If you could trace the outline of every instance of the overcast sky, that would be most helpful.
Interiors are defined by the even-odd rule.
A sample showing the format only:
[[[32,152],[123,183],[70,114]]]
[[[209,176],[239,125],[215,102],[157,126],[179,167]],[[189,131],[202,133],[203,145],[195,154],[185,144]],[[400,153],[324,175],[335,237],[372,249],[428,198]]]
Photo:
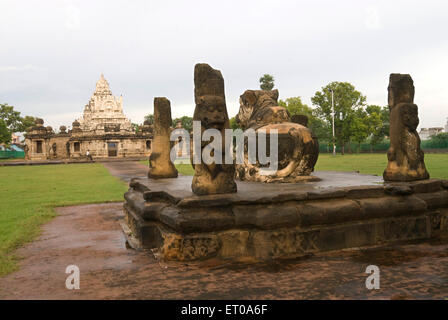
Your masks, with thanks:
[[[93,92],[100,74],[104,73],[114,95],[123,95],[125,113],[133,122],[141,123],[145,114],[153,112],[153,97],[164,96],[171,100],[173,117],[192,115],[194,110],[193,73],[195,63],[204,62],[221,71],[225,80],[227,104],[230,117],[238,112],[240,95],[247,89],[258,89],[260,76],[266,73],[273,74],[282,99],[299,95],[311,107],[311,96],[331,81],[349,81],[366,96],[369,104],[386,105],[389,73],[409,73],[413,77],[416,90],[415,102],[419,107],[420,127],[444,126],[448,115],[448,1],[315,1],[222,1],[97,1],[50,1],[0,0],[0,36],[2,47],[0,51],[0,103],[8,103],[24,114],[42,117],[46,124],[57,128],[61,125],[69,125],[80,115]]]

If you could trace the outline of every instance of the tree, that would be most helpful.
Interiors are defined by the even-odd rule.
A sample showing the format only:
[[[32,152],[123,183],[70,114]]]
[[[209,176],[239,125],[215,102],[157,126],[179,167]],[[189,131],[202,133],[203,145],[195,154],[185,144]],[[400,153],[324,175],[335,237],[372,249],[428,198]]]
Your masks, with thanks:
[[[237,122],[236,123],[236,119],[237,118],[233,117],[229,119],[229,125],[232,130],[234,130],[241,129]]]
[[[35,122],[35,118],[30,116],[21,117],[21,113],[19,111],[15,111],[13,106],[6,104],[0,104],[0,143],[9,143],[11,139],[12,133],[17,132],[25,132],[29,127],[33,126]]]
[[[188,116],[182,116],[182,117],[174,119],[173,122],[173,127],[175,127],[177,122],[180,121],[181,121],[182,127],[183,128],[187,130],[187,131],[191,131],[193,127],[193,118]]]
[[[138,133],[140,129],[140,125],[135,123],[131,123],[132,128],[136,134],[137,133]]]
[[[260,84],[260,88],[263,90],[272,90],[274,87],[274,78],[272,75],[268,74],[264,74],[259,80]]]
[[[369,119],[365,110],[360,108],[355,111],[352,121],[350,123],[351,129],[350,127],[351,133],[351,139],[358,144],[357,151],[359,154],[360,150],[361,143],[365,141],[370,134],[369,129],[370,129],[369,124]]]
[[[0,104],[0,119],[2,119],[4,123],[10,132],[22,132],[22,119],[19,111],[15,111],[13,106],[9,106],[8,104]]]
[[[431,136],[429,140],[428,147],[433,148],[448,148],[448,132],[444,132],[446,133],[440,133],[436,135]]]
[[[22,121],[21,126],[17,132],[24,132],[26,131],[35,125],[36,118],[32,116],[26,116],[22,118],[21,123]]]
[[[389,111],[388,107],[382,107],[374,105],[370,105],[366,107],[367,118],[368,120],[368,127],[370,138],[370,149],[373,153],[373,146],[383,141],[385,137],[389,135]]]
[[[335,124],[335,132],[336,142],[342,147],[342,155],[345,151],[345,145],[353,135],[353,131],[355,126],[350,123],[355,120],[356,110],[364,106],[366,99],[353,85],[347,82],[332,82],[315,93],[314,97],[311,98],[312,103],[317,107],[315,110],[317,116],[321,119],[330,124],[332,123],[332,97],[331,90],[334,94]]]
[[[148,120],[149,122],[149,124],[154,124],[154,116],[153,114],[149,114],[144,117],[145,121]]]
[[[4,120],[2,119],[0,119],[0,144],[9,144],[11,140],[12,136]]]
[[[278,101],[279,106],[282,106],[286,108],[290,114],[291,115],[297,115],[295,114],[306,115],[309,119],[315,116],[313,114],[313,109],[311,108],[307,105],[302,103],[301,98],[302,97],[290,97],[292,98],[287,98],[285,101],[281,100]]]
[[[279,100],[279,105],[284,107],[287,109],[291,116],[297,114],[304,115],[308,117],[308,126],[318,138],[321,143],[328,143],[331,139],[331,128],[328,123],[320,119],[316,116],[316,111],[301,101],[301,97],[291,97],[284,100]]]

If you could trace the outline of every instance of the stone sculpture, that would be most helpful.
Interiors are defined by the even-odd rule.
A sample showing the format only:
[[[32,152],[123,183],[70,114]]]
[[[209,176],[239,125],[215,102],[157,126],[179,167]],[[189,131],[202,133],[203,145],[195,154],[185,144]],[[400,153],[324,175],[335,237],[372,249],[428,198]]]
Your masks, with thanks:
[[[220,71],[212,68],[207,64],[197,64],[194,71],[195,97],[195,101],[196,105],[193,120],[201,122],[201,135],[207,129],[216,129],[221,133],[222,141],[222,150],[225,151],[225,129],[229,129],[229,120],[226,105],[224,87],[224,80]],[[192,182],[192,190],[195,194],[200,195],[228,193],[233,193],[237,191],[237,186],[234,180],[235,169],[234,164],[225,164],[224,158],[224,154],[221,154],[222,160],[222,164],[217,163],[205,164],[201,156],[200,164],[192,161],[195,172]],[[206,141],[201,143],[201,155],[204,148],[209,142]],[[194,154],[190,155],[194,158]]]
[[[150,178],[156,179],[161,178],[175,178],[178,176],[178,172],[174,165],[170,159],[171,142],[170,141],[171,125],[172,123],[170,101],[164,97],[159,97],[154,99],[154,139],[152,145],[153,150],[149,159],[150,164],[148,176]]]
[[[285,108],[278,105],[278,90],[246,90],[240,97],[240,109],[235,121],[244,129],[253,129],[257,132],[265,129],[267,133],[272,129],[278,130],[278,169],[276,173],[269,175],[261,174],[260,170],[262,166],[258,164],[250,164],[247,155],[245,152],[244,164],[237,165],[237,177],[242,180],[250,181],[269,182],[295,182],[307,180],[317,180],[317,178],[310,176],[318,157],[319,149],[318,141],[311,130],[304,125],[304,119],[295,117],[296,121],[301,120],[301,124],[292,122],[289,112]]]
[[[384,181],[409,181],[420,180],[429,178],[429,174],[426,169],[424,161],[424,154],[420,147],[420,139],[416,129],[419,123],[418,112],[418,107],[413,103],[415,90],[411,76],[407,74],[391,74],[388,90],[388,101],[390,112],[390,147],[387,153],[388,161],[387,167],[383,174]]]

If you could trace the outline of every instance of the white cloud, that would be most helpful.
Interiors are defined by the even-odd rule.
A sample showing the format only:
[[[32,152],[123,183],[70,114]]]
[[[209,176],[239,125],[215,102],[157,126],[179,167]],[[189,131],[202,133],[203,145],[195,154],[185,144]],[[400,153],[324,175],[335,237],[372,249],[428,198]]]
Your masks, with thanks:
[[[257,89],[259,77],[265,73],[273,74],[282,99],[293,96],[300,96],[309,104],[314,93],[331,81],[349,81],[366,95],[369,103],[386,104],[388,75],[393,72],[411,73],[416,83],[416,101],[420,108],[421,125],[426,127],[442,125],[448,113],[448,103],[444,81],[448,71],[444,58],[448,55],[447,18],[448,2],[431,0],[411,4],[403,0],[334,1],[330,0],[302,1],[167,1],[161,2],[113,0],[79,1],[66,0],[26,1],[1,0],[0,36],[7,49],[0,52],[0,91],[2,100],[15,106],[24,114],[44,116],[55,127],[73,122],[67,115],[81,113],[91,94],[101,71],[105,74],[115,95],[124,94],[124,112],[135,122],[141,122],[144,115],[152,111],[153,97],[165,96],[171,100],[174,118],[185,114],[192,115],[194,110],[193,81],[194,63],[206,62],[222,71],[225,79],[227,104],[230,117],[238,112],[238,97],[247,89]]]
[[[26,71],[43,71],[46,69],[41,67],[31,65],[27,64],[29,65],[17,66],[0,66],[0,72],[7,72]]]

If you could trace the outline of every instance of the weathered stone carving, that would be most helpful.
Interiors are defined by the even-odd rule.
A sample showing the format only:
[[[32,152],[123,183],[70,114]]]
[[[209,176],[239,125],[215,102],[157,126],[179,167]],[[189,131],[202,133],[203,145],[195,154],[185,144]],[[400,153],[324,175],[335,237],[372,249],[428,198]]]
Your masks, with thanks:
[[[220,71],[212,68],[207,64],[196,64],[194,72],[195,94],[195,101],[196,105],[193,120],[201,122],[201,135],[207,129],[216,129],[221,133],[222,141],[222,164],[213,163],[209,164],[204,163],[201,156],[201,164],[193,164],[195,171],[192,183],[192,190],[195,194],[202,195],[210,194],[233,193],[237,191],[237,187],[234,178],[235,169],[234,164],[224,164],[225,136],[225,129],[229,129],[229,120],[226,105],[224,87],[224,80]],[[201,155],[204,148],[209,142],[206,141],[201,143]]]
[[[261,166],[258,164],[254,165],[249,163],[247,153],[245,153],[244,165],[237,165],[237,177],[242,180],[266,182],[294,182],[306,180],[312,180],[316,178],[310,176],[318,157],[318,141],[310,129],[306,127],[303,117],[299,118],[295,117],[295,121],[303,123],[293,123],[288,112],[285,108],[278,105],[278,90],[267,91],[263,90],[246,90],[240,97],[240,109],[236,119],[237,123],[245,130],[250,128],[256,131],[263,130],[269,133],[271,129],[278,129],[278,171],[272,175],[264,175],[260,173]]]
[[[154,130],[153,151],[150,156],[149,160],[150,164],[148,176],[150,178],[175,178],[178,176],[178,172],[170,159],[171,144],[170,139],[171,127],[172,123],[170,101],[164,97],[159,97],[154,99]]]
[[[420,147],[420,139],[416,129],[419,123],[418,112],[418,107],[413,103],[415,91],[412,78],[406,74],[391,74],[388,90],[388,101],[390,112],[390,147],[387,153],[388,159],[388,165],[383,174],[384,181],[409,181],[427,179],[429,178],[429,174],[426,169],[424,161],[424,154]]]
[[[308,117],[305,115],[300,115],[296,114],[291,116],[291,122],[296,123],[302,125],[306,127],[308,127]]]

